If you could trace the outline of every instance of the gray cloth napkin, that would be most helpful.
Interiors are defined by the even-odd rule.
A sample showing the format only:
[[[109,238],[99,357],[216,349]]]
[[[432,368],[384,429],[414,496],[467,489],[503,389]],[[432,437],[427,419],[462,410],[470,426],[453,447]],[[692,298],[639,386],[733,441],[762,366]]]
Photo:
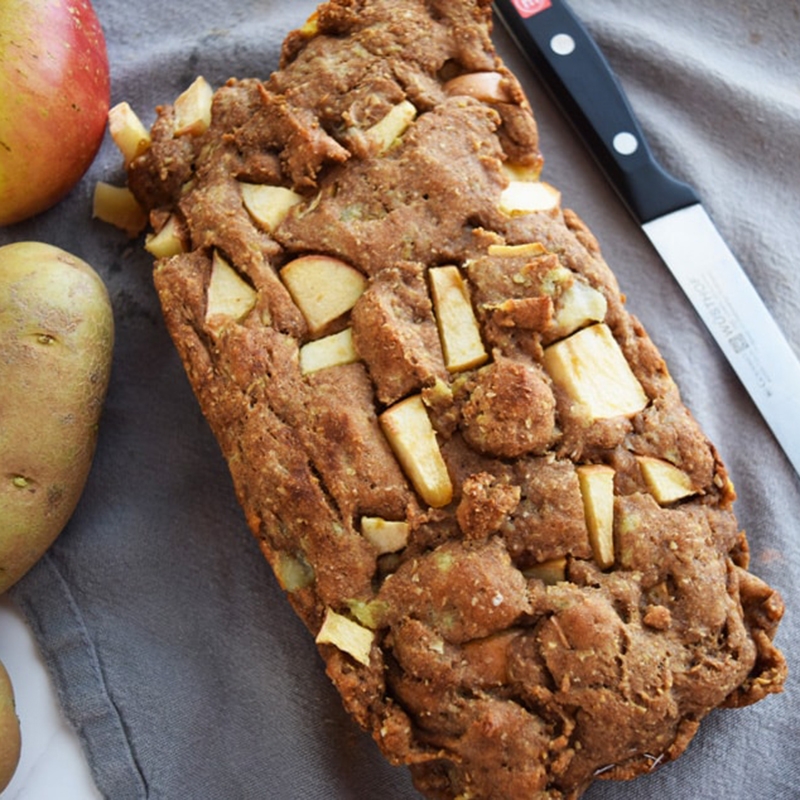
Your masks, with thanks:
[[[156,799],[407,800],[416,796],[405,770],[386,765],[374,744],[349,721],[327,679],[311,638],[295,618],[244,524],[224,463],[192,396],[161,319],[147,255],[119,232],[91,219],[91,196],[96,180],[123,182],[119,155],[108,137],[92,169],[64,203],[35,219],[0,231],[0,244],[27,239],[45,240],[80,255],[98,268],[113,297],[117,328],[114,368],[94,468],[75,516],[48,554],[12,592],[24,612],[54,678],[65,714],[79,733],[99,790],[111,800]],[[696,186],[716,221],[796,349],[800,349],[800,242],[797,181],[800,176],[800,5],[794,0],[708,1],[573,0],[617,71],[662,163]],[[739,492],[738,517],[750,535],[753,571],[782,591],[789,608],[778,639],[793,666],[800,655],[800,503],[798,478],[693,311],[513,47],[499,25],[495,36],[502,55],[523,80],[540,124],[546,176],[593,229],[635,312],[664,354],[688,404],[723,455]],[[173,100],[199,73],[217,86],[230,77],[265,76],[276,67],[281,39],[314,9],[314,0],[250,0],[181,2],[94,0],[106,33],[112,67],[113,103],[126,99],[149,125],[156,104]],[[718,800],[787,800],[800,797],[800,687],[793,671],[786,692],[746,710],[714,712],[681,760],[630,784],[598,784],[585,795],[592,800]]]

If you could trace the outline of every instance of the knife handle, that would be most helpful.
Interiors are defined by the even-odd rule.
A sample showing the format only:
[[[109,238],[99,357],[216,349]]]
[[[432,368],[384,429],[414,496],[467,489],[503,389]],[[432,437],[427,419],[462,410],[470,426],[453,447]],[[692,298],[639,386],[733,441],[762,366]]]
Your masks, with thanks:
[[[599,165],[634,217],[643,224],[673,211],[698,203],[699,199],[693,189],[667,173],[654,156],[619,81],[587,29],[563,0],[495,0],[495,10],[561,109],[572,123]]]

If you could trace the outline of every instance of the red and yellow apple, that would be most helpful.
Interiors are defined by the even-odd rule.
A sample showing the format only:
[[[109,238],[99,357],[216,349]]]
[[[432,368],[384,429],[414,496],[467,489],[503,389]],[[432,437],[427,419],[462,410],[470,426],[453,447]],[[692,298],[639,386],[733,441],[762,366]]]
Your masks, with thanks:
[[[15,223],[43,211],[57,203],[75,186],[93,161],[104,135],[110,101],[109,65],[104,34],[90,0],[1,0],[0,5],[0,226]]]

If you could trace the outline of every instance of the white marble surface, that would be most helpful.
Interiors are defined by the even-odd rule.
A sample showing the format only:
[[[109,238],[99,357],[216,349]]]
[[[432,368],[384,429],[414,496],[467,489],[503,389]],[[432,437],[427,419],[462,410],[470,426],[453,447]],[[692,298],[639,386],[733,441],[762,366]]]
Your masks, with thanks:
[[[3,800],[94,800],[100,796],[94,785],[76,734],[68,724],[61,713],[53,685],[30,632],[22,617],[9,598],[0,596],[0,659],[5,665],[14,686],[17,712],[22,729],[22,750],[20,763],[12,781],[1,796]]]

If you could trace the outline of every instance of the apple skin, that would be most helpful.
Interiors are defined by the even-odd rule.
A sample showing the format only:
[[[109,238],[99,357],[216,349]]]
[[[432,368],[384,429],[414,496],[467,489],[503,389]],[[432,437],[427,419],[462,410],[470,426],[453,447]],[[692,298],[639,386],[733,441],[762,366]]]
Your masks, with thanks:
[[[0,5],[0,227],[21,221],[53,206],[69,192],[85,173],[97,153],[105,131],[110,101],[110,77],[105,37],[90,0],[1,0]]]

